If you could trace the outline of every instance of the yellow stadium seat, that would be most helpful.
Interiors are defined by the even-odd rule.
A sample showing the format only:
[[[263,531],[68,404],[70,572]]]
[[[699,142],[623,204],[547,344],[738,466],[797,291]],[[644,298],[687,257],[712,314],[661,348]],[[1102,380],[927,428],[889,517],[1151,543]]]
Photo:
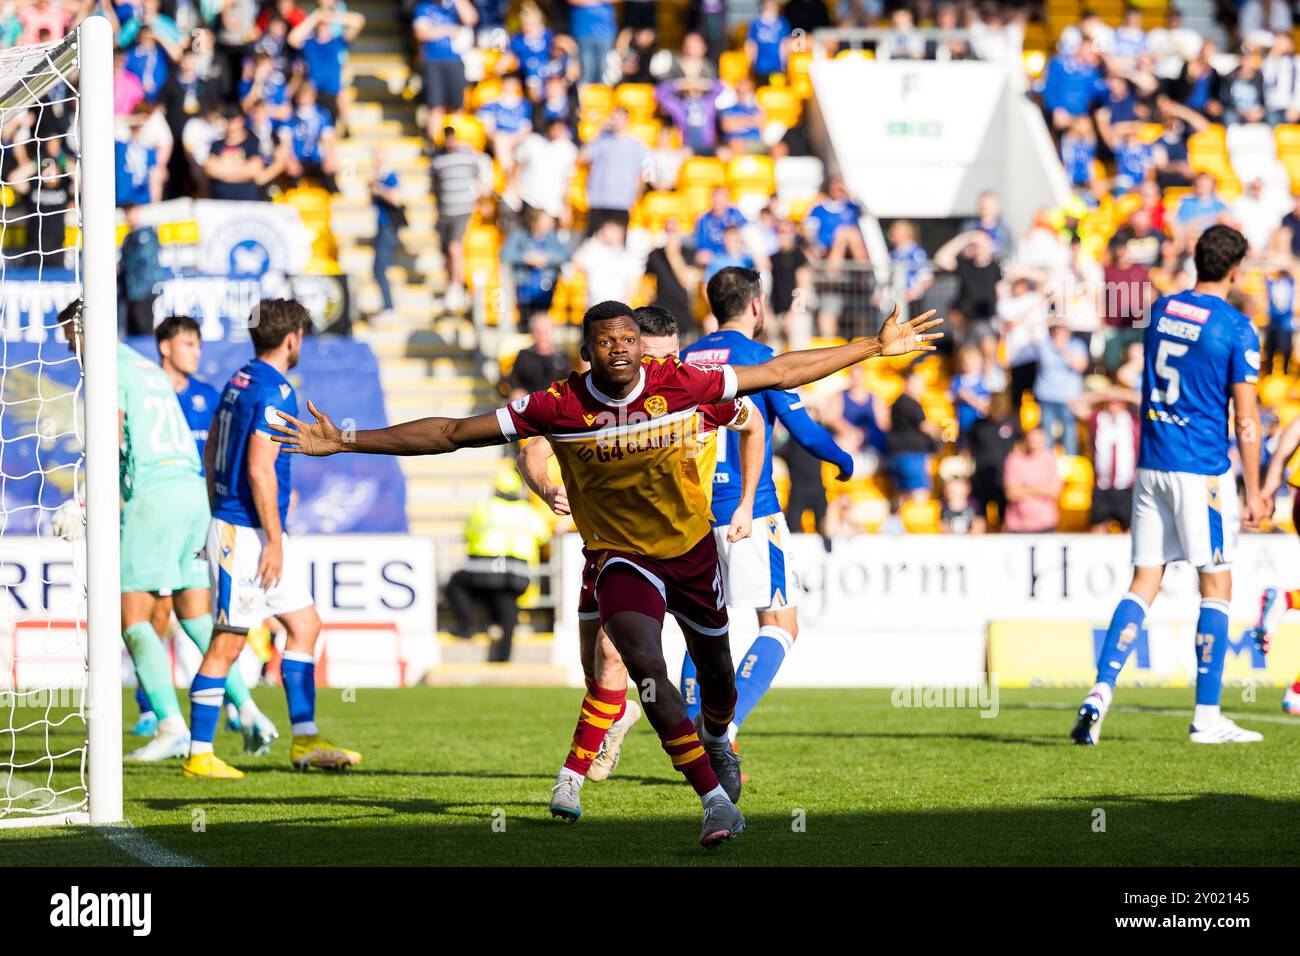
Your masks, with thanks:
[[[579,212],[585,212],[588,208],[586,188],[588,166],[579,164],[570,182],[568,194],[568,201],[573,210]]]
[[[1064,485],[1082,485],[1091,486],[1093,479],[1093,467],[1091,461],[1086,457],[1077,455],[1073,456],[1064,455],[1059,457],[1057,463],[1059,476]]]
[[[615,89],[614,100],[616,104],[625,108],[632,119],[648,119],[654,115],[656,108],[653,84],[626,83],[620,85]]]
[[[444,118],[443,126],[454,129],[457,139],[469,145],[471,149],[481,152],[486,148],[486,134],[482,123],[474,116],[462,113],[450,113]],[[442,135],[439,131],[439,144]]]
[[[750,71],[748,59],[742,50],[731,50],[722,52],[719,63],[719,78],[728,85],[733,85],[739,80],[748,76]]]
[[[875,60],[874,51],[870,50],[846,48],[837,52],[835,58],[838,59],[854,59]]]
[[[694,228],[695,221],[709,209],[712,203],[712,195],[715,187],[711,185],[688,187],[678,190],[678,194],[682,197],[688,218],[687,222],[688,230]]]
[[[1139,140],[1146,144],[1152,144],[1159,140],[1163,134],[1163,125],[1159,123],[1148,123],[1143,125],[1139,131],[1138,136]]]
[[[1038,426],[1041,420],[1041,410],[1030,394],[1025,394],[1020,411],[1021,430],[1027,432]]]
[[[810,68],[812,60],[812,53],[805,51],[797,51],[790,54],[787,67],[788,87],[800,99],[806,100],[812,94],[812,85],[810,75]]]
[[[604,119],[581,119],[578,125],[578,133],[579,141],[584,143],[593,141],[599,135],[605,124]]]
[[[615,101],[614,90],[610,87],[598,84],[579,84],[578,88],[580,109],[585,113],[589,112],[601,115],[608,115],[613,108]]]
[[[1041,49],[1025,49],[1022,55],[1023,68],[1027,76],[1037,79],[1043,72],[1047,62],[1047,52]]]
[[[727,184],[734,199],[747,194],[758,194],[771,197],[776,193],[775,174],[775,165],[771,157],[746,154],[732,159],[726,169]]]
[[[1224,126],[1216,124],[1211,124],[1204,129],[1192,134],[1188,139],[1187,143],[1189,150],[1204,149],[1216,149],[1226,153],[1226,130]]]
[[[494,226],[481,224],[472,224],[466,231],[464,239],[464,254],[467,259],[474,258],[497,258],[500,246],[500,237],[498,229]]]
[[[652,118],[645,118],[641,119],[630,119],[627,131],[649,148],[654,149],[658,144],[658,139],[662,125],[659,120]]]
[[[1300,151],[1300,124],[1280,124],[1274,128],[1274,134],[1279,153],[1290,151]]]
[[[765,119],[770,122],[775,122],[788,127],[793,127],[798,123],[802,110],[802,103],[798,96],[790,89],[765,86],[756,90],[757,101]]]
[[[931,500],[919,501],[910,499],[903,502],[899,510],[899,516],[908,532],[930,534],[937,533],[941,530],[940,521],[941,511],[940,502]]]
[[[692,227],[693,221],[689,214],[684,197],[679,193],[660,191],[653,191],[645,194],[638,207],[642,224],[652,232],[660,232],[669,219],[676,220],[685,233]]]
[[[688,158],[681,167],[678,182],[682,188],[716,187],[726,185],[726,170],[723,162],[715,157],[700,157]]]
[[[1271,407],[1279,406],[1286,401],[1291,384],[1290,380],[1286,376],[1277,374],[1267,374],[1260,380],[1258,390],[1259,400],[1264,406]],[[1270,371],[1266,369],[1266,373]]]
[[[495,77],[490,77],[473,85],[469,92],[468,100],[470,108],[476,111],[486,104],[496,99],[501,95],[502,81]]]

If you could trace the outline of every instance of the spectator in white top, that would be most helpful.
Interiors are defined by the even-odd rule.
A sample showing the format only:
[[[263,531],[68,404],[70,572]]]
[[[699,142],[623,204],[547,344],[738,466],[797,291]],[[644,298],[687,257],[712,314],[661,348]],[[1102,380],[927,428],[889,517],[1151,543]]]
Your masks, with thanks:
[[[1294,44],[1290,35],[1286,33],[1278,33],[1273,38],[1268,55],[1264,60],[1262,70],[1265,88],[1265,105],[1268,122],[1274,125],[1285,122],[1293,122],[1300,114],[1297,108],[1300,104],[1300,65],[1295,54]]]
[[[1110,522],[1115,522],[1124,533],[1130,528],[1133,486],[1135,482],[1140,424],[1130,402],[1136,396],[1117,388],[1097,396],[1105,404],[1092,415],[1090,426],[1093,448],[1094,483],[1089,521],[1093,533],[1108,533]]]
[[[1290,7],[1286,0],[1244,0],[1238,11],[1238,37],[1245,37],[1262,30],[1290,33],[1294,24]]]
[[[1014,411],[1018,414],[1024,392],[1032,390],[1038,372],[1037,343],[1044,333],[1047,319],[1047,301],[1028,277],[1021,276],[1012,280],[1009,290],[999,295],[994,324],[1004,341],[1009,372],[1011,399]]]
[[[551,122],[544,134],[534,132],[527,136],[514,152],[518,168],[516,187],[520,198],[526,206],[543,211],[560,221],[563,228],[571,226],[572,211],[567,196],[576,167],[578,151],[565,120],[558,119]]]
[[[1257,177],[1248,182],[1242,195],[1232,204],[1231,213],[1247,240],[1251,251],[1257,254],[1265,251],[1271,236],[1280,224],[1286,209],[1265,194],[1263,180]]]
[[[605,220],[593,235],[579,246],[572,257],[573,264],[585,273],[587,280],[587,302],[594,303],[610,300],[627,302],[636,298],[640,281],[644,271],[644,260],[625,248],[625,233],[623,227],[613,220]]]

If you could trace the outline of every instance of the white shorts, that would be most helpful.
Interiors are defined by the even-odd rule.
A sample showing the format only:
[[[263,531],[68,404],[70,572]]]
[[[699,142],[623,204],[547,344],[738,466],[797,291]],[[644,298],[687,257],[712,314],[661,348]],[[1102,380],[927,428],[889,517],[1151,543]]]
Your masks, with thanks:
[[[754,518],[752,533],[748,538],[732,543],[727,541],[727,526],[713,528],[721,568],[725,603],[728,607],[770,610],[797,606],[801,586],[790,549],[790,535],[783,512]]]
[[[1235,482],[1231,471],[1219,477],[1138,468],[1132,503],[1132,557],[1134,567],[1153,567],[1185,560],[1200,571],[1210,572],[1228,570],[1235,557],[1240,530],[1240,511]]]
[[[286,533],[282,537],[283,565],[279,582],[273,588],[263,588],[257,580],[257,572],[266,535],[262,530],[233,524],[214,517],[209,528],[207,552],[214,605],[214,622],[216,626],[238,631],[258,627],[266,617],[287,613],[311,606],[314,602],[310,591],[306,563],[296,559],[297,553]]]

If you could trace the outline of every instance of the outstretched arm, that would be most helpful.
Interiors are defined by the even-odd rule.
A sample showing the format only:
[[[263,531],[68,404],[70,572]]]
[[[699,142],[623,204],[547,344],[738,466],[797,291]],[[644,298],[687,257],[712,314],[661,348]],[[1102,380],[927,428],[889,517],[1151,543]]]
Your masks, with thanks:
[[[790,390],[819,380],[867,359],[882,356],[898,356],[916,352],[930,352],[935,350],[934,341],[943,338],[944,333],[927,331],[943,323],[943,318],[932,318],[936,313],[932,310],[906,322],[900,320],[897,304],[877,336],[834,347],[787,352],[758,365],[734,367],[737,380],[737,393],[742,395],[770,389]]]
[[[1260,483],[1261,433],[1255,382],[1242,382],[1232,385],[1236,437],[1242,465],[1242,475],[1245,488],[1246,510],[1243,523],[1249,528],[1257,528],[1271,515],[1271,510],[1261,494]]]
[[[762,415],[751,405],[743,423],[731,426],[738,432],[742,490],[740,500],[733,514],[726,540],[733,542],[749,537],[752,532],[753,507],[765,457],[766,441],[766,425]],[[724,436],[718,436],[720,441],[725,440]]]
[[[309,401],[306,406],[316,421],[309,424],[281,411],[277,413],[285,424],[270,424],[277,433],[271,439],[280,444],[285,452],[321,457],[344,452],[402,456],[443,454],[463,448],[500,444],[506,442],[496,412],[465,418],[431,417],[377,429],[356,431],[339,429],[332,420]]]
[[[516,462],[518,471],[523,481],[538,497],[542,498],[556,515],[564,516],[571,513],[564,484],[556,484],[549,479],[548,463],[554,452],[548,440],[540,436],[532,440],[521,443]]]

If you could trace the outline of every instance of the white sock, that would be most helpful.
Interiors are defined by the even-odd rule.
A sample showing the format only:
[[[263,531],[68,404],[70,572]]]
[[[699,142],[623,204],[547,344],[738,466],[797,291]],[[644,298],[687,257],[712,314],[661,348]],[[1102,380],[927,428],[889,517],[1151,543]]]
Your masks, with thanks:
[[[728,736],[727,732],[716,736],[709,731],[705,721],[701,720],[699,727],[699,735],[702,741],[709,743],[715,743],[728,740]]]
[[[313,721],[296,722],[291,725],[291,734],[296,737],[303,736],[314,736],[318,734],[317,722]]]
[[[729,801],[729,798],[720,784],[714,788],[701,796],[702,805],[706,807],[715,800],[720,798]]]
[[[737,738],[739,729],[738,725],[733,721],[728,725],[727,737],[730,743],[734,744]]]
[[[557,775],[557,783],[561,782],[562,779],[567,776],[575,780],[580,789],[585,781],[585,776],[579,774],[575,771],[566,767],[562,767]]]
[[[214,749],[213,742],[207,742],[192,740],[190,747],[190,756],[194,756],[205,753],[212,753]]]
[[[1088,695],[1090,697],[1098,697],[1102,711],[1107,710],[1113,700],[1113,688],[1108,683],[1099,681],[1093,686]]]
[[[1193,726],[1199,729],[1206,729],[1219,721],[1220,717],[1220,705],[1198,705],[1195,706],[1193,720]]]
[[[178,715],[173,715],[164,719],[159,722],[158,733],[163,734],[181,736],[188,735],[188,728],[183,718]]]

